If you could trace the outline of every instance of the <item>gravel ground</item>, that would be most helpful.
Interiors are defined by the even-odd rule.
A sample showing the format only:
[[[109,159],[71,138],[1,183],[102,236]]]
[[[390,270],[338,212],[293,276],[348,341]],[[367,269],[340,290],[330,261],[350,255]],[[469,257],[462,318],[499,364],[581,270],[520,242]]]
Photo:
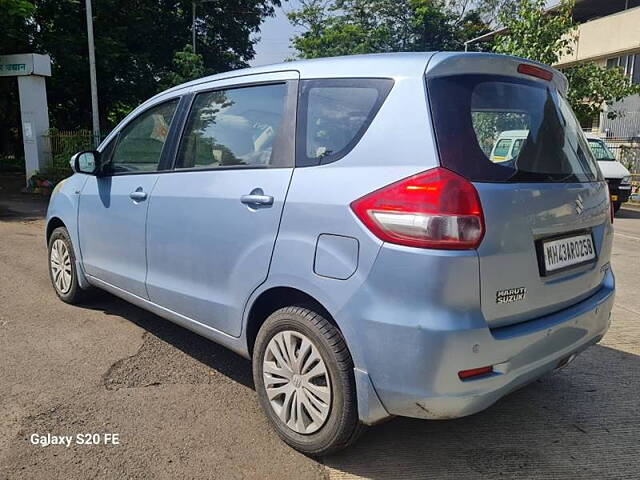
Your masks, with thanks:
[[[44,203],[0,195],[0,412],[0,479],[68,478],[275,478],[279,479],[346,478],[471,478],[475,479],[640,478],[640,302],[637,276],[640,269],[640,212],[623,211],[617,220],[613,264],[619,286],[612,328],[600,345],[589,349],[566,368],[512,394],[487,411],[464,419],[445,421],[395,419],[370,430],[352,450],[316,461],[287,448],[269,428],[260,410],[253,387],[249,362],[205,339],[109,295],[101,295],[88,307],[73,307],[58,301],[48,283],[42,219]],[[29,442],[30,434],[72,435],[84,433],[119,433],[120,445],[35,446]]]

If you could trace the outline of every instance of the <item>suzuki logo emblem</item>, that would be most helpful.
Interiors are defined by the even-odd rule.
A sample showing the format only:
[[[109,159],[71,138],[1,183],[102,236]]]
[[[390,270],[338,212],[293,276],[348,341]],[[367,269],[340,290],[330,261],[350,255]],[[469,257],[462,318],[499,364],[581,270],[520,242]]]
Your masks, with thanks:
[[[580,215],[583,213],[584,209],[584,204],[581,196],[579,194],[578,197],[575,202],[575,209],[577,214]]]

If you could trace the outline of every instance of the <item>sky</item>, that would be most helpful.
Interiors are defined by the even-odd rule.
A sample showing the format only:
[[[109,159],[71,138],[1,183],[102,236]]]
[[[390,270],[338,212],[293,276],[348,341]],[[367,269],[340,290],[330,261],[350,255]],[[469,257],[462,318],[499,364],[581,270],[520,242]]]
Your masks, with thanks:
[[[256,54],[253,60],[249,62],[251,66],[257,66],[283,62],[288,57],[292,57],[294,53],[289,47],[289,40],[296,32],[295,28],[291,25],[285,14],[300,7],[300,0],[284,0],[281,7],[276,7],[276,15],[265,20],[261,27],[260,40],[255,48]],[[559,2],[557,0],[547,0],[547,8]]]
[[[254,58],[250,63],[253,66],[257,66],[282,62],[285,58],[293,56],[294,52],[289,47],[289,39],[294,35],[296,31],[287,18],[286,13],[298,8],[300,5],[298,0],[283,1],[281,7],[276,7],[276,13],[275,17],[267,18],[261,27],[260,40],[255,48],[256,54]]]

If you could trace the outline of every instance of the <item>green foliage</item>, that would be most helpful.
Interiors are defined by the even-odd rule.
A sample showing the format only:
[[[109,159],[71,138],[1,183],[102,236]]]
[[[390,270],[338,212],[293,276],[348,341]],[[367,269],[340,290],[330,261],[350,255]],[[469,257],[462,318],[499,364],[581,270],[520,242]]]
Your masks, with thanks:
[[[569,82],[570,88],[568,94],[568,98],[576,115],[583,122],[594,117],[605,110],[606,105],[622,100],[626,96],[640,93],[640,85],[631,84],[621,68],[607,69],[591,63],[585,63],[568,68],[564,72]],[[615,110],[609,109],[607,113],[608,118],[614,119],[618,114]]]
[[[196,79],[203,77],[205,73],[204,63],[202,55],[193,52],[193,45],[186,45],[182,50],[175,52],[173,59],[173,69],[166,73],[161,83],[165,89]]]
[[[563,56],[573,53],[573,47],[576,37],[576,25],[572,18],[572,11],[576,0],[563,0],[553,12],[545,12],[545,0],[519,0],[514,8],[504,8],[499,16],[499,20],[507,29],[506,33],[499,35],[493,45],[493,52],[519,56],[552,65],[558,62]],[[569,67],[564,71],[569,81],[568,99],[574,111],[581,122],[586,122],[605,110],[605,107],[627,96],[640,93],[640,87],[632,84],[620,69],[607,69],[590,63]],[[618,114],[610,108],[607,113],[610,119]]]
[[[163,88],[163,81],[171,72],[175,73],[174,54],[191,41],[192,0],[140,0],[124,2],[120,0],[93,0],[93,8],[97,77],[101,123],[107,130],[128,111]],[[87,128],[91,123],[91,104],[84,0],[0,0],[1,29],[0,54],[35,52],[51,54],[53,75],[47,81],[49,106],[52,125],[65,129]],[[253,57],[261,22],[273,13],[280,0],[248,0],[205,2],[197,1],[197,52],[202,55],[204,73],[209,74],[243,67]],[[19,124],[15,114],[19,110],[14,80],[0,79],[0,131]],[[15,6],[29,3],[34,8],[17,10]],[[12,12],[21,12],[28,16],[8,15],[10,5]],[[8,89],[9,99],[4,98]]]
[[[27,0],[0,0],[0,18],[5,19],[11,17],[28,18],[33,12],[35,8],[33,4]]]
[[[557,8],[554,13],[545,13],[545,0],[519,0],[515,8],[504,9],[499,15],[499,22],[509,30],[506,34],[498,36],[493,47],[494,52],[499,53],[514,55],[539,61],[550,65],[555,64],[562,56],[573,53],[574,36],[573,31],[575,27],[572,18],[572,10],[576,0],[563,0]]]
[[[482,20],[478,11],[464,8],[456,11],[452,7],[453,2],[441,0],[302,0],[300,9],[287,14],[294,26],[300,27],[305,31],[293,37],[292,44],[300,57],[309,58],[365,53],[405,51],[454,50],[462,48],[464,41],[487,31],[488,27]]]
[[[478,112],[472,112],[472,121],[476,136],[483,151],[489,157],[494,146],[500,134],[505,131],[514,130],[524,130],[529,129],[527,115],[519,113],[491,112],[476,111]]]

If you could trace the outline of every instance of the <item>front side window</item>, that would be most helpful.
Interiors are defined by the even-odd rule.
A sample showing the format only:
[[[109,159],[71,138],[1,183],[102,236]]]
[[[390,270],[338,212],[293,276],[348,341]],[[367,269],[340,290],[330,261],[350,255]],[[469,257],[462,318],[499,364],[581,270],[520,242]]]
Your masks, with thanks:
[[[385,99],[393,83],[391,79],[327,79],[325,80],[307,80],[302,82],[298,121],[298,163],[302,165],[315,165],[333,162],[346,155],[363,135]]]
[[[164,145],[166,141],[173,116],[176,110],[179,100],[175,99],[149,109],[127,124],[120,133],[110,158],[106,159],[107,163],[103,165],[103,172],[113,174],[153,172],[158,170]],[[105,148],[105,152],[109,150],[110,144]]]
[[[433,78],[428,81],[428,90],[441,164],[473,181],[486,182],[591,182],[601,180],[597,164],[588,146],[579,124],[565,98],[549,83],[510,77],[472,74]],[[513,144],[514,139],[518,139],[518,145]]]
[[[212,91],[198,94],[194,100],[177,157],[176,169],[195,168],[258,167],[274,166],[279,153],[277,140],[281,134],[288,86],[284,83]]]

